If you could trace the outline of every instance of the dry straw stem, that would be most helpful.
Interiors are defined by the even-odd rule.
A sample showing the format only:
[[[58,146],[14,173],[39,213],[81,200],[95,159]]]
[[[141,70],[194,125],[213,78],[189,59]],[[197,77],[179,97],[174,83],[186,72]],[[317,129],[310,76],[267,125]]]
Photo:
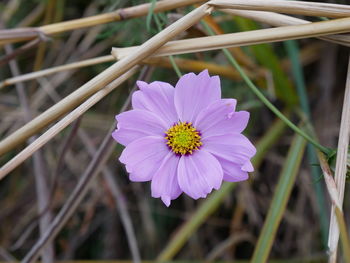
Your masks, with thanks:
[[[163,45],[171,39],[197,22],[203,17],[209,14],[213,9],[206,4],[204,4],[186,15],[144,43],[136,50],[128,56],[114,64],[69,95],[18,130],[0,142],[0,156],[14,148],[64,114],[71,110],[82,102],[87,98],[101,89],[109,83],[146,58],[151,55]]]
[[[293,26],[288,26],[243,32],[197,38],[173,41],[166,44],[157,50],[154,56],[165,56],[177,54],[191,53],[196,52],[219,49],[240,46],[244,46],[264,43],[273,42],[310,37],[314,37],[339,33],[350,32],[350,18],[341,18],[332,20]],[[129,47],[127,48],[113,48],[112,53],[117,59],[121,59],[135,52],[140,47]]]
[[[5,176],[22,163],[34,153],[65,128],[84,113],[112,91],[129,78],[136,72],[136,67],[127,72],[123,75],[92,96],[83,103],[54,125],[19,153],[2,167],[0,169],[0,180],[2,180]]]
[[[21,28],[5,30],[0,30],[0,45],[32,39],[38,36],[39,32],[46,35],[52,35],[68,31],[113,22],[144,16],[149,12],[151,4],[147,3],[136,6],[121,9],[111,12],[99,15],[52,24],[50,24],[35,28]],[[154,8],[154,12],[161,12],[197,3],[204,2],[203,0],[166,0],[162,1],[158,1]]]
[[[340,203],[338,193],[337,187],[335,181],[334,181],[332,172],[329,166],[325,156],[322,152],[318,151],[317,150],[318,159],[320,163],[320,167],[321,167],[325,182],[332,204],[333,204],[338,207],[340,207]]]
[[[253,10],[260,11],[269,11],[281,13],[294,14],[312,16],[320,16],[336,18],[349,17],[350,15],[350,6],[346,5],[332,4],[313,2],[294,1],[266,0],[213,0],[208,2],[208,4],[217,8],[223,9],[227,8],[232,9]]]
[[[107,62],[115,61],[114,56],[110,55],[106,55],[108,56],[103,56],[63,65],[25,74],[15,77],[6,79],[0,83],[0,89],[14,84],[31,80],[39,78],[56,73],[68,70],[80,68]],[[221,66],[217,64],[200,61],[193,60],[189,59],[175,58],[175,61],[179,68],[185,70],[190,71],[199,72],[207,68],[212,74],[216,74],[235,80],[241,79],[239,74],[232,68],[228,68],[227,66]],[[170,62],[168,58],[158,57],[160,58],[155,58],[147,59],[143,61],[146,64],[169,68],[173,67]],[[258,76],[262,77],[265,73],[264,69],[256,73],[251,73],[247,70],[249,74],[248,75],[249,77],[254,79]]]
[[[175,58],[175,62],[181,70],[192,72],[200,72],[207,68],[211,74],[218,75],[234,80],[240,80],[242,79],[240,75],[233,67],[225,65],[221,65],[213,63],[202,61],[193,60],[191,59]],[[167,57],[155,57],[147,59],[142,62],[143,63],[160,67],[172,68],[173,67]],[[258,77],[262,77],[266,76],[266,71],[263,69],[257,69],[253,70],[245,69],[248,75],[251,79],[255,79]]]
[[[261,11],[236,10],[228,9],[221,9],[220,11],[233,15],[239,16],[251,19],[259,22],[268,24],[274,26],[286,26],[295,25],[308,24],[312,22],[305,20],[286,15],[271,12]],[[350,46],[350,35],[332,35],[328,36],[318,37],[323,40],[347,46]]]
[[[115,58],[111,55],[106,55],[108,56],[103,56],[85,60],[68,64],[38,71],[25,74],[15,77],[7,79],[1,82],[0,83],[0,89],[13,84],[39,78],[45,76],[63,71],[79,68],[107,62],[115,61]]]
[[[336,163],[335,172],[335,183],[338,190],[339,206],[341,210],[343,202],[347,169],[347,162],[349,142],[350,130],[350,58],[349,61],[347,77],[342,113],[338,143]],[[338,243],[339,237],[339,230],[335,213],[335,207],[333,203],[331,213],[331,217],[328,243],[330,255],[330,262],[336,262],[337,250]]]
[[[326,184],[328,193],[330,197],[332,203],[332,207],[334,207],[335,215],[338,223],[339,222],[344,221],[344,217],[343,213],[337,213],[337,210],[341,211],[341,203],[339,199],[339,195],[337,187],[333,177],[332,172],[324,155],[321,151],[317,151],[318,158],[323,174],[324,179]],[[344,254],[347,258],[349,252],[345,250],[349,248],[347,240],[348,241],[347,233],[341,233],[343,236],[344,243],[346,243],[344,247]],[[336,262],[337,251],[331,252],[333,251],[329,251],[329,262]],[[338,237],[339,239],[339,234]],[[338,240],[337,243],[338,245]]]
[[[335,213],[340,231],[340,237],[342,242],[343,252],[345,262],[350,262],[350,242],[346,224],[345,222],[344,215],[340,208],[339,207],[335,207]]]
[[[107,62],[115,61],[114,55],[108,55],[84,60],[60,66],[50,68],[13,77],[0,82],[0,89],[18,83],[40,78],[46,76],[60,72],[94,65]],[[212,74],[216,74],[233,80],[238,80],[242,78],[235,69],[227,66],[226,65],[222,66],[218,64],[208,62],[189,59],[178,58],[174,58],[176,63],[180,69],[187,71],[199,72],[207,68]],[[314,60],[319,54],[320,45],[315,42],[314,46],[310,46],[310,48],[306,48],[301,51],[301,57],[303,64],[307,64]],[[143,61],[141,63],[157,66],[168,68],[173,68],[173,67],[168,58],[162,57],[155,58],[150,58]],[[250,79],[254,79],[258,77],[265,77],[267,73],[264,69],[255,69],[254,72],[245,69],[246,72]],[[283,67],[287,69],[290,67],[289,59],[283,62]]]

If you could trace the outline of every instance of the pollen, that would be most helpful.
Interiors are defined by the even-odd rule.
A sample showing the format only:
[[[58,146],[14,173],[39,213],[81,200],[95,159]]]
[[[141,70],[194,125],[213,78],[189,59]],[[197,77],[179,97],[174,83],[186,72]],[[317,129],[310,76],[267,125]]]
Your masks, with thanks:
[[[193,127],[192,123],[188,122],[180,122],[175,124],[165,132],[165,138],[167,141],[166,143],[171,150],[176,154],[183,155],[192,154],[194,151],[199,149],[202,144],[201,139],[200,132]]]

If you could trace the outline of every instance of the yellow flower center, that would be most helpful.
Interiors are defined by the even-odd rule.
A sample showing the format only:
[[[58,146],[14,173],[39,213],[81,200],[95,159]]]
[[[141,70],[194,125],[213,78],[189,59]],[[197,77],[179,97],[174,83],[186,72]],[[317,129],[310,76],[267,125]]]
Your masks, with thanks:
[[[194,150],[198,150],[202,144],[201,140],[200,132],[195,129],[191,123],[185,122],[179,122],[170,128],[164,133],[166,134],[165,138],[167,141],[166,143],[172,151],[176,154],[184,155],[188,154],[192,154]]]

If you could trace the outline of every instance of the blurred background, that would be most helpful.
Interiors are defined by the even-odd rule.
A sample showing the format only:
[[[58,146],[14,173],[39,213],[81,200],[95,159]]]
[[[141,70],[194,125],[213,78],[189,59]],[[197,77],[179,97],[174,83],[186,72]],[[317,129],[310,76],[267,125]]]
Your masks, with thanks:
[[[239,110],[248,110],[252,115],[245,135],[259,147],[255,162],[256,170],[247,182],[226,184],[218,191],[214,191],[207,199],[193,200],[183,194],[167,208],[160,200],[151,197],[149,183],[131,183],[124,167],[117,160],[123,148],[114,141],[110,152],[105,152],[102,170],[96,174],[87,193],[57,236],[42,252],[44,262],[60,260],[154,260],[160,257],[171,260],[213,261],[240,260],[247,261],[251,258],[275,193],[278,180],[286,173],[295,178],[289,185],[291,189],[269,256],[270,262],[322,262],[327,260],[326,250],[330,209],[330,203],[318,162],[311,148],[301,148],[294,153],[301,157],[294,172],[287,155],[295,143],[294,133],[280,122],[247,87],[237,72],[228,62],[221,50],[174,56],[174,61],[182,73],[199,71],[208,68],[211,75],[220,75],[224,97],[237,98]],[[56,136],[31,158],[27,160],[0,182],[0,261],[12,261],[24,258],[59,212],[83,176],[89,173],[88,169],[100,145],[115,124],[114,116],[129,107],[128,99],[138,78],[148,82],[158,80],[176,84],[178,77],[169,58],[165,57],[143,64],[141,70]],[[235,48],[229,50],[264,94],[296,124],[308,116],[322,145],[333,148],[337,146],[348,59],[348,48],[313,38]],[[193,9],[193,4],[168,11],[110,23],[78,29],[43,38],[32,46],[23,48],[25,41],[1,47],[0,76],[1,81],[23,74],[110,54],[111,47],[127,47],[141,44],[165,27]],[[114,63],[111,61],[64,71],[0,88],[0,139],[6,137]],[[153,2],[146,1],[78,0],[6,0],[0,2],[0,22],[2,28],[16,28],[33,27],[111,12],[116,9]],[[265,24],[216,11],[206,22],[216,33],[229,33],[271,27]],[[191,38],[209,35],[206,29],[200,22],[183,33],[179,38]],[[13,158],[26,144],[25,143],[1,157],[1,166]],[[345,192],[344,216],[349,221],[349,193]],[[18,71],[11,69],[7,54],[11,54]],[[300,16],[300,18],[316,21],[320,19]],[[327,1],[345,5],[347,1]],[[305,92],[300,93],[297,87],[305,87]]]

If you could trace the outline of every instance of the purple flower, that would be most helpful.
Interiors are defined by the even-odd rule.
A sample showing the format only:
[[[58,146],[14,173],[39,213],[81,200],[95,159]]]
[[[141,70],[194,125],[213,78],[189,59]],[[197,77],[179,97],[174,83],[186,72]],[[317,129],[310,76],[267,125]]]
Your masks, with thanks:
[[[175,88],[168,83],[157,81],[148,84],[141,81],[136,82],[139,88],[132,96],[132,110],[116,115],[117,129],[111,134],[115,140],[126,147],[123,151],[119,160],[126,165],[126,169],[130,176],[131,181],[139,182],[152,181],[151,186],[152,196],[156,198],[160,197],[167,206],[183,192],[195,199],[204,198],[214,189],[219,189],[223,180],[231,182],[236,182],[248,179],[248,173],[254,170],[250,160],[256,153],[256,149],[248,139],[241,133],[247,125],[249,118],[249,113],[245,111],[235,112],[236,99],[221,99],[220,80],[218,76],[210,77],[206,69],[199,74],[189,73],[180,78]]]

